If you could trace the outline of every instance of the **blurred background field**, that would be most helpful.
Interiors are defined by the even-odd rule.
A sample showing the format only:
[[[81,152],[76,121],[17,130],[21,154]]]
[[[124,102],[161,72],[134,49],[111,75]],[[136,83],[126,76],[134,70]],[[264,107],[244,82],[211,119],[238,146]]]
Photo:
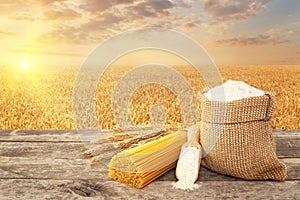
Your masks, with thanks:
[[[72,97],[73,89],[79,67],[45,67],[22,69],[4,67],[0,67],[0,129],[75,129],[72,108]],[[276,95],[275,116],[272,122],[273,129],[300,129],[300,66],[225,66],[219,68],[222,77],[224,81],[229,79],[236,80],[240,80],[260,89],[272,92]],[[149,84],[142,87],[132,94],[130,101],[130,116],[136,124],[143,125],[149,123],[150,120],[149,111],[152,105],[159,104],[163,106],[166,112],[166,128],[176,128],[180,126],[181,118],[181,111],[180,104],[173,93],[167,88],[153,84]],[[94,98],[99,125],[104,129],[111,129],[116,127],[112,113],[111,102],[111,95],[117,82],[131,67],[110,67],[105,73],[99,82]],[[186,78],[196,92],[203,90],[205,83],[192,67],[173,67]]]

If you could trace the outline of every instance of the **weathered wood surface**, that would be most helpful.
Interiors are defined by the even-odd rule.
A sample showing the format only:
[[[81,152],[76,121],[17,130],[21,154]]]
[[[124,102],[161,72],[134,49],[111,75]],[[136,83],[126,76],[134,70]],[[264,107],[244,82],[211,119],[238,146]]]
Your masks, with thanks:
[[[267,181],[241,181],[237,182],[227,181],[212,181],[200,182],[200,187],[195,191],[189,192],[173,189],[170,181],[156,181],[150,184],[141,190],[133,189],[113,181],[82,181],[56,180],[9,179],[5,180],[1,180],[0,185],[3,200],[10,199],[65,199],[69,200],[78,199],[151,199],[193,199],[191,200],[200,199],[270,199],[286,200],[289,199],[299,199],[299,195],[300,181],[287,181],[283,183]]]
[[[172,189],[171,183],[176,180],[173,169],[143,189],[139,190],[129,188],[117,182],[111,181],[107,175],[107,168],[105,164],[91,164],[90,159],[85,159],[82,153],[86,148],[89,141],[93,140],[99,136],[99,131],[87,131],[88,137],[83,138],[75,131],[54,131],[0,131],[0,199],[105,199],[125,199],[129,198],[136,199],[197,199],[238,198],[243,199],[247,198],[254,199],[297,199],[300,195],[300,131],[274,131],[274,136],[277,146],[277,154],[281,161],[287,165],[288,171],[288,176],[287,181],[283,182],[269,181],[244,181],[240,179],[214,173],[202,167],[198,183],[202,186],[198,190],[191,192],[186,192]]]

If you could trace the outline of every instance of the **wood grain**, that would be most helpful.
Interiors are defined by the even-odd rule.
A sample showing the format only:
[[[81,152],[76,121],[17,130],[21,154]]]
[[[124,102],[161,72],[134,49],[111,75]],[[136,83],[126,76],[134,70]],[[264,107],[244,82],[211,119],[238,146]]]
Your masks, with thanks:
[[[38,142],[0,142],[0,156],[7,157],[18,157],[35,158],[39,159],[46,156],[49,158],[65,158],[74,159],[83,158],[82,152],[86,150],[85,146],[80,142],[64,143],[42,142],[44,143]]]
[[[72,179],[89,179],[91,180],[96,179],[100,180],[104,179],[108,179],[107,174],[107,170],[106,166],[102,165],[91,165],[89,160],[83,159],[56,159],[44,157],[44,158],[37,159],[18,157],[1,157],[0,168],[0,179]]]
[[[165,182],[157,181],[153,182],[141,190],[133,189],[114,181],[79,181],[59,180],[21,180],[9,179],[0,181],[0,188],[3,194],[2,199],[8,200],[11,199],[92,199],[276,199],[280,200],[285,199],[297,199],[299,196],[300,181],[272,182],[274,181],[244,181],[236,182],[228,181],[218,182],[212,181],[198,182],[200,188],[192,192],[183,191],[172,188],[172,182]]]
[[[243,199],[247,198],[254,199],[297,199],[300,195],[300,131],[274,131],[274,137],[277,147],[277,154],[281,161],[287,165],[288,173],[288,177],[286,182],[267,181],[246,181],[232,177],[215,173],[202,167],[199,176],[199,182],[201,186],[198,190],[191,192],[186,192],[178,190],[174,190],[171,185],[176,179],[174,169],[170,171],[146,187],[142,190],[131,189],[117,182],[111,181],[107,175],[107,168],[105,163],[95,163],[83,156],[82,152],[92,147],[98,146],[95,152],[97,154],[102,151],[113,151],[104,138],[105,134],[112,133],[108,131],[102,133],[97,130],[85,131],[81,131],[80,134],[76,131],[61,130],[37,131],[16,131],[0,131],[0,199],[116,199],[194,199]],[[80,137],[83,133],[86,137]]]
[[[105,133],[99,133],[99,131],[84,131],[79,134],[86,135],[86,137],[80,138],[82,139],[86,139],[90,138],[92,140],[86,141],[87,140],[82,141],[80,140],[77,131],[58,131],[58,133],[54,130],[50,130],[48,131],[0,131],[0,156],[5,152],[10,152],[14,152],[18,154],[18,151],[23,150],[23,148],[41,148],[41,152],[47,151],[45,147],[50,148],[54,148],[60,146],[53,143],[63,143],[66,147],[67,148],[70,146],[66,143],[71,143],[70,145],[74,149],[78,148],[78,152],[79,151],[85,148],[90,148],[96,145],[91,144],[91,141],[96,141],[100,138],[105,136]],[[300,132],[292,131],[285,133],[281,131],[274,131],[274,137],[277,147],[276,149],[278,157],[282,157],[283,158],[288,157],[292,158],[296,157],[300,158]],[[65,153],[72,151],[73,149],[66,149]],[[11,147],[9,147],[9,142],[12,142]],[[7,148],[10,148],[9,151],[5,150]],[[38,143],[35,146],[34,143]],[[47,143],[51,143],[48,146]],[[75,146],[78,145],[78,147]]]
[[[90,160],[86,159],[64,158],[60,158],[42,157],[33,159],[24,157],[0,157],[0,179],[10,179],[22,179],[26,178],[39,179],[64,179],[71,180],[75,179],[90,180],[99,180],[108,179],[107,172],[107,165],[104,163],[97,164],[93,164]],[[300,180],[300,158],[287,158],[280,160],[287,165],[287,169],[288,175],[287,180]],[[204,181],[223,181],[225,180],[230,181],[241,180],[236,178],[228,176],[215,173],[201,166],[201,168],[199,176],[199,180]],[[175,170],[173,169],[158,179],[158,180],[165,181],[175,181]]]
[[[110,133],[113,131],[103,130],[41,130],[0,130],[0,141],[27,142],[70,142],[87,141],[91,141],[100,137],[104,137],[106,133]]]

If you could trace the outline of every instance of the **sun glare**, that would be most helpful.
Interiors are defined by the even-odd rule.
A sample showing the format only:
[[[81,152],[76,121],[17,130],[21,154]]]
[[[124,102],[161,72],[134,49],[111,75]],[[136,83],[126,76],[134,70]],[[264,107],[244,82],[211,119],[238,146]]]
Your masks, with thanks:
[[[29,66],[28,63],[23,62],[23,63],[20,64],[21,69],[26,70],[27,70]]]

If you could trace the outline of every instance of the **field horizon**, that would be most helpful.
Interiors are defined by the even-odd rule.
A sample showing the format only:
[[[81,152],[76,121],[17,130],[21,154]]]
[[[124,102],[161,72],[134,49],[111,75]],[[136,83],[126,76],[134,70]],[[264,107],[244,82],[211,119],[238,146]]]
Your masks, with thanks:
[[[61,129],[76,129],[72,107],[73,89],[80,67],[73,66],[65,67],[30,67],[29,65],[28,69],[22,69],[15,67],[0,67],[0,94],[0,129],[28,129],[32,130]],[[286,66],[278,65],[266,65],[260,66],[254,65],[248,66],[219,66],[218,68],[224,82],[229,79],[243,81],[250,85],[260,89],[274,93],[276,98],[275,107],[275,115],[272,121],[272,128],[282,130],[293,130],[300,129],[300,66],[296,65],[290,65]],[[156,104],[162,105],[165,111],[166,118],[165,128],[177,128],[181,126],[181,109],[177,97],[169,90],[158,85],[148,84],[138,89],[131,95],[129,104],[130,116],[135,123],[139,125],[146,125],[150,123],[150,117],[149,112],[152,106]],[[132,69],[132,66],[112,66],[107,69],[101,78],[98,84],[94,100],[98,123],[100,128],[105,129],[112,129],[118,127],[114,119],[111,104],[111,97],[117,82],[123,77],[125,73]],[[196,93],[203,90],[205,84],[203,80],[191,66],[175,66],[174,69],[185,77],[188,82]],[[198,110],[201,111],[200,104]]]

